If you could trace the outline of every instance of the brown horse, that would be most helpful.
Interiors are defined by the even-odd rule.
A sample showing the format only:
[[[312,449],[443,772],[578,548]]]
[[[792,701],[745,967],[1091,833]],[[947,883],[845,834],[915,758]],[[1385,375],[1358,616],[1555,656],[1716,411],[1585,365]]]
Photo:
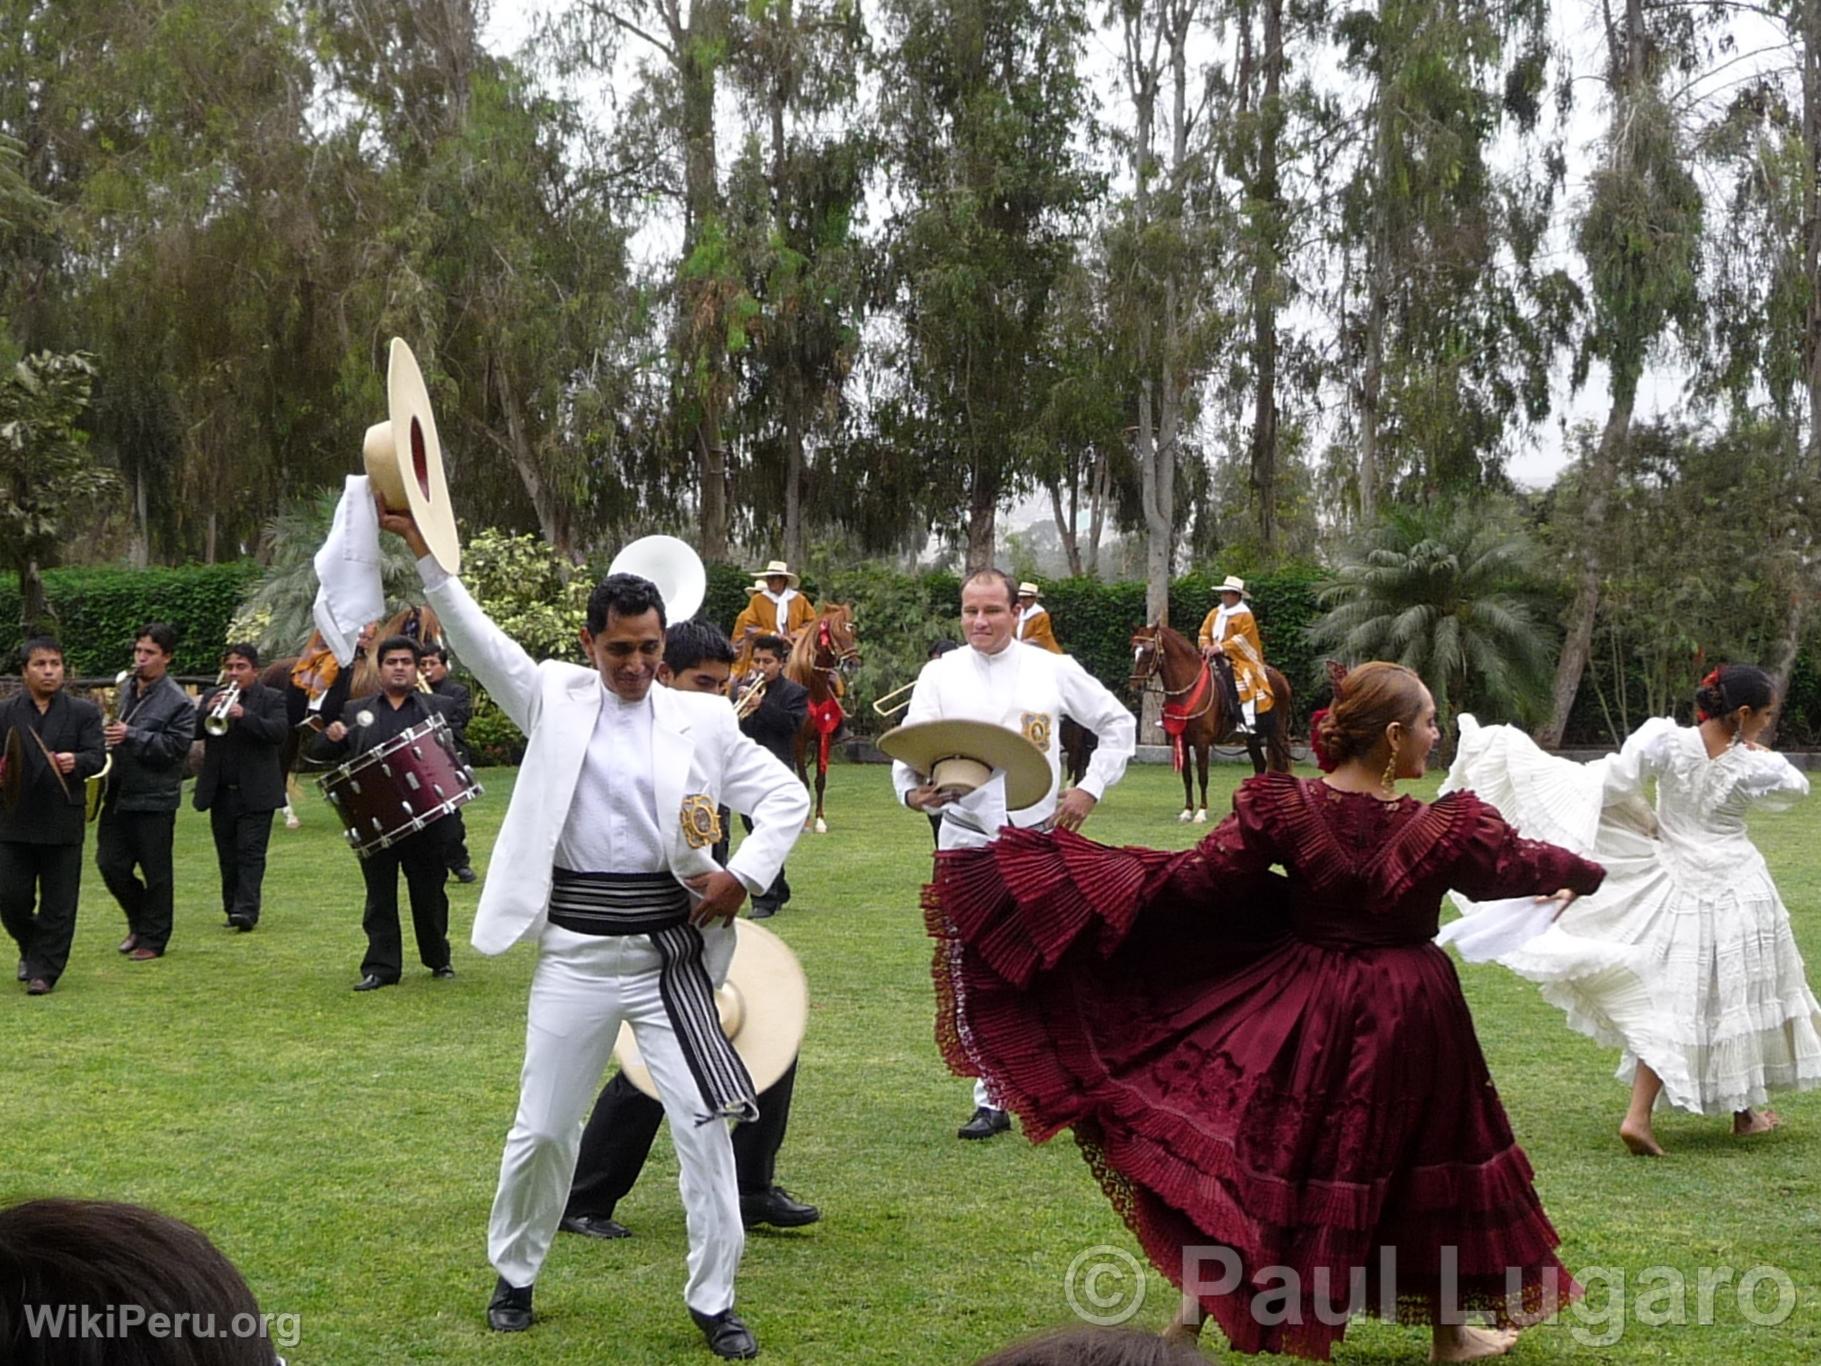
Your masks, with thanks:
[[[815,805],[812,819],[804,824],[819,834],[828,833],[824,813],[824,796],[831,743],[846,717],[840,702],[839,676],[860,666],[861,660],[850,604],[824,604],[818,617],[800,629],[793,640],[791,655],[785,666],[786,675],[809,690],[808,711],[794,741],[795,766],[799,779],[808,785],[807,770],[808,754],[813,743],[816,757]]]
[[[1230,716],[1226,690],[1192,643],[1168,626],[1150,624],[1132,635],[1133,665],[1129,685],[1140,692],[1155,679],[1164,693],[1164,724],[1176,747],[1176,766],[1183,775],[1185,804],[1178,821],[1204,823],[1207,819],[1207,778],[1210,751],[1215,744],[1241,740],[1253,761],[1254,773],[1291,771],[1290,745],[1278,718],[1288,715],[1292,697],[1289,682],[1276,668],[1265,668],[1274,699],[1274,709],[1259,714],[1259,731],[1236,733],[1237,717]],[[1186,752],[1193,750],[1200,795],[1199,804],[1195,804]]]

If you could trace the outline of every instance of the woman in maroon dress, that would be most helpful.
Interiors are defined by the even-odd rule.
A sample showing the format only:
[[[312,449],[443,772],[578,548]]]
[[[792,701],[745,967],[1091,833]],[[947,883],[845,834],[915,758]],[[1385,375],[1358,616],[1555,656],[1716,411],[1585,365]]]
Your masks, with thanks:
[[[1446,889],[1483,899],[1532,894],[1568,903],[1600,885],[1603,869],[1552,845],[1520,839],[1488,805],[1461,791],[1430,805],[1394,794],[1396,778],[1420,776],[1437,738],[1432,699],[1413,672],[1378,662],[1346,674],[1318,728],[1326,779],[1267,773],[1240,786],[1231,816],[1190,852],[1107,848],[1068,832],[1005,831],[990,847],[940,854],[926,919],[937,944],[938,1039],[956,1072],[983,1076],[1038,1142],[1069,1126],[1101,1184],[1155,1265],[1188,1293],[1176,1333],[1192,1336],[1211,1315],[1237,1350],[1326,1358],[1352,1312],[1433,1325],[1433,1359],[1468,1360],[1508,1351],[1520,1326],[1545,1319],[1581,1292],[1553,1254],[1558,1243],[1496,1095],[1450,958],[1431,942]],[[1462,1327],[1469,1312],[1483,1311],[1496,1329]]]

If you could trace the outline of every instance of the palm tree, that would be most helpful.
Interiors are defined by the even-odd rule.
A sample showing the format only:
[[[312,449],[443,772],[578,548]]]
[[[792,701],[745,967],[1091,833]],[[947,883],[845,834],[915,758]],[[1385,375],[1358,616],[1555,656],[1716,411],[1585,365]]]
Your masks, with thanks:
[[[1546,709],[1552,657],[1549,634],[1526,599],[1536,582],[1533,545],[1500,505],[1483,502],[1450,507],[1397,509],[1344,558],[1333,581],[1319,592],[1319,601],[1330,610],[1310,628],[1313,641],[1353,661],[1380,659],[1400,662],[1420,674],[1437,702],[1438,722],[1446,731],[1457,711],[1469,705],[1485,707],[1500,719],[1530,720]]]

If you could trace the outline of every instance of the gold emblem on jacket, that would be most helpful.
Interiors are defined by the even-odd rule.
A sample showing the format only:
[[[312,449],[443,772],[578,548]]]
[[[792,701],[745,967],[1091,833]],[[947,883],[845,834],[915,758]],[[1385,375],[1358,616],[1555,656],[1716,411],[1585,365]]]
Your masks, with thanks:
[[[681,812],[681,823],[685,839],[691,848],[708,848],[718,843],[723,836],[717,804],[708,796],[701,793],[685,797]]]
[[[1047,713],[1027,712],[1022,714],[1022,734],[1033,746],[1047,753],[1049,747],[1051,732],[1051,716]]]

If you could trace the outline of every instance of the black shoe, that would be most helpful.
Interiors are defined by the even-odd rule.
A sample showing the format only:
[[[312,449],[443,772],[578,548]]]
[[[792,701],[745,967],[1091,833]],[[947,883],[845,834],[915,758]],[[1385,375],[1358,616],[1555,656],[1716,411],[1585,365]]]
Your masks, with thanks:
[[[254,929],[256,922],[253,917],[245,914],[236,914],[228,916],[228,925],[240,932],[249,932]]]
[[[631,1231],[610,1216],[585,1215],[565,1215],[559,1222],[559,1230],[604,1240],[621,1239],[631,1236]]]
[[[487,1319],[490,1329],[499,1332],[523,1332],[531,1326],[533,1319],[532,1305],[533,1289],[531,1285],[520,1288],[511,1287],[502,1276],[498,1280],[487,1310]]]
[[[353,987],[353,991],[371,991],[396,984],[395,983],[382,979],[371,973],[366,973]]]
[[[710,1350],[723,1359],[748,1359],[756,1357],[760,1352],[753,1333],[731,1308],[711,1317],[690,1308],[691,1317],[704,1334]]]
[[[755,920],[769,918],[775,914],[777,908],[770,905],[762,905],[755,903],[749,914],[749,919]]]
[[[470,866],[465,865],[456,869],[452,870],[455,877],[461,884],[473,884],[478,880],[478,876]]]
[[[456,973],[452,966],[446,964],[432,970],[432,978],[439,980],[446,980],[455,978]]]
[[[30,978],[27,987],[27,994],[31,996],[39,996],[48,995],[52,989],[52,983],[46,978]]]
[[[957,1136],[962,1139],[975,1140],[987,1139],[1011,1128],[1011,1119],[1006,1111],[988,1106],[978,1106],[969,1121],[957,1131]]]
[[[769,1190],[748,1194],[743,1193],[740,1198],[742,1222],[748,1228],[761,1224],[779,1228],[789,1228],[805,1226],[819,1221],[821,1214],[817,1207],[797,1200],[781,1186],[773,1185]]]
[[[138,932],[129,932],[117,947],[117,951],[122,954],[129,954],[138,944]]]

